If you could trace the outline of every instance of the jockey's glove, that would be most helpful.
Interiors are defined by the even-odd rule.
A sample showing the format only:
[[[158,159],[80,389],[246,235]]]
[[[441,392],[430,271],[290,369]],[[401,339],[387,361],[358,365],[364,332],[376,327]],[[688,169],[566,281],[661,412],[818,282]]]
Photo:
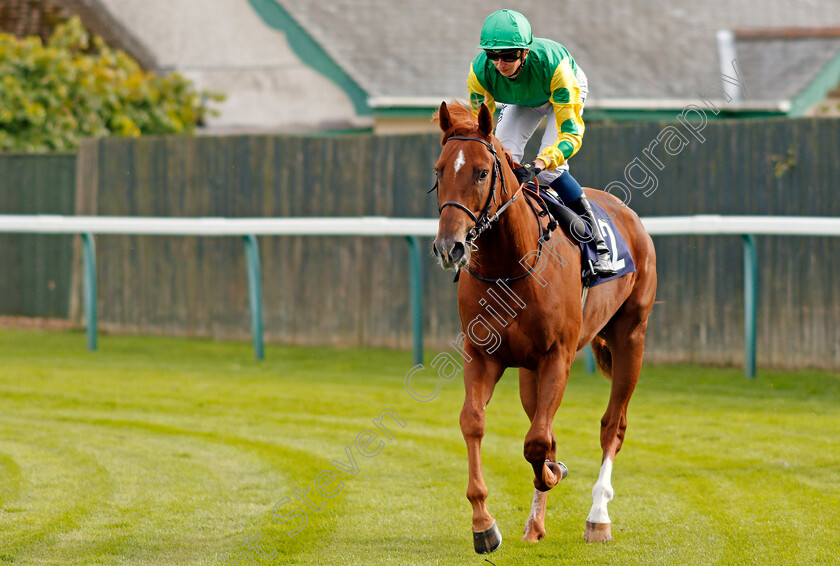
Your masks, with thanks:
[[[512,170],[520,184],[526,183],[534,179],[541,171],[535,164],[536,163],[532,161]]]

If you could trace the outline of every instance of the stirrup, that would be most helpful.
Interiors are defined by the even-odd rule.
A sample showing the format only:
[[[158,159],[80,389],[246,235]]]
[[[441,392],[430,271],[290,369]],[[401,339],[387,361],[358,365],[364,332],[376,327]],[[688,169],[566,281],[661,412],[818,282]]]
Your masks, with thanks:
[[[601,276],[606,277],[610,277],[618,274],[614,263],[610,258],[599,257],[597,261],[593,265],[593,269],[595,273]]]

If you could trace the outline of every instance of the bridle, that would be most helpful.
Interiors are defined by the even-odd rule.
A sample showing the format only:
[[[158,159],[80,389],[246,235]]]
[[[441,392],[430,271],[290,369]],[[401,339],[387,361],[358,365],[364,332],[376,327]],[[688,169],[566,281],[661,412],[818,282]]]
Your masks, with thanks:
[[[494,162],[492,175],[490,183],[491,188],[486,202],[478,217],[468,207],[457,201],[447,201],[439,206],[439,214],[448,206],[453,206],[460,209],[466,213],[474,223],[474,227],[469,230],[466,237],[466,244],[475,247],[474,241],[495,222],[499,219],[500,215],[516,200],[521,192],[521,187],[507,202],[500,206],[492,217],[489,213],[491,207],[496,201],[496,182],[498,178],[502,193],[507,194],[504,178],[501,169],[501,161],[493,144],[481,138],[468,136],[451,136],[446,141],[456,140],[477,141],[486,146],[493,156]],[[429,192],[439,189],[437,181]]]
[[[496,192],[497,178],[503,194],[507,194],[507,190],[502,172],[501,160],[493,144],[484,139],[470,136],[451,136],[445,140],[444,144],[452,140],[476,141],[482,143],[492,154],[494,162],[488,197],[481,211],[477,217],[466,205],[456,201],[447,201],[439,206],[439,214],[448,206],[453,206],[465,212],[475,224],[468,232],[465,239],[466,244],[474,249],[478,249],[475,240],[498,220],[503,212],[522,194],[524,185],[521,185],[508,201],[501,205],[491,217],[490,210],[496,199]],[[495,283],[502,281],[506,283],[522,279],[531,273],[539,263],[544,239],[548,239],[551,230],[543,230],[538,214],[531,205],[536,218],[540,232],[538,255],[533,265],[524,273],[516,277],[495,279],[483,277],[471,271],[465,266],[466,271],[472,276],[481,281]],[[439,188],[439,178],[428,192],[429,194]],[[456,274],[455,281],[458,281],[460,274],[460,267]]]

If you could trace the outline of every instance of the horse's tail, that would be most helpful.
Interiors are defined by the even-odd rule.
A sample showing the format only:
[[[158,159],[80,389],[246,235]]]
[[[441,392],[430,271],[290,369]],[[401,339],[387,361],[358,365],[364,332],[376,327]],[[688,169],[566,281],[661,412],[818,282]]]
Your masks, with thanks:
[[[598,336],[596,336],[591,343],[592,350],[598,367],[604,376],[611,380],[612,368],[612,355],[604,339]]]

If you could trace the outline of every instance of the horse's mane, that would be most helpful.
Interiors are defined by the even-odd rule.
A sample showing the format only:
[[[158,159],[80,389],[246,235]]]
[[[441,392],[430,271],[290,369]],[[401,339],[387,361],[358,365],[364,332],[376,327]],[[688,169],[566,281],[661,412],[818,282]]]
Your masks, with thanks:
[[[475,131],[478,126],[477,118],[473,114],[467,102],[455,99],[452,99],[447,102],[447,107],[452,125],[447,131],[443,132],[441,143],[443,143],[450,137],[454,135],[465,135]],[[433,119],[435,121],[439,121],[439,112],[435,112]]]
[[[442,133],[441,144],[445,144],[447,139],[456,135],[467,135],[474,134],[478,128],[478,119],[472,112],[467,102],[455,99],[450,99],[447,103],[447,109],[449,113],[452,124],[450,128]],[[502,147],[505,160],[511,169],[518,165],[513,161],[510,152]],[[439,110],[433,115],[433,121],[439,121]],[[494,143],[499,143],[497,139]]]

